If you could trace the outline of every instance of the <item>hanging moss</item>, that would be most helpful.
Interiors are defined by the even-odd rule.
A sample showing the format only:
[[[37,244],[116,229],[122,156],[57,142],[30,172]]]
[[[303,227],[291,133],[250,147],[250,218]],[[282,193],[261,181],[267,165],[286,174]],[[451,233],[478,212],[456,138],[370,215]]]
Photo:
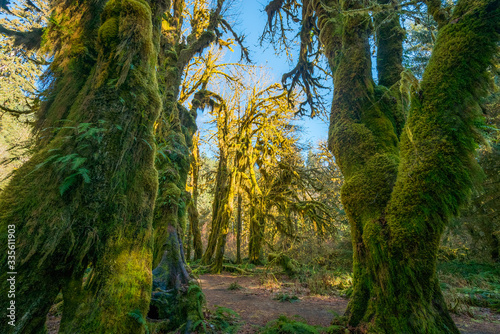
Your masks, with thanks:
[[[192,198],[189,204],[188,208],[190,232],[191,236],[192,234],[194,253],[194,260],[201,259],[203,252],[202,248],[201,234],[199,226],[199,221],[197,205],[198,195],[198,181],[199,171],[200,155],[198,147],[199,135],[194,138],[193,143],[194,143],[193,148],[191,166],[192,194]],[[190,258],[189,253],[188,255],[188,261]]]
[[[163,327],[169,330],[173,330],[186,323],[186,319],[189,319],[187,326],[198,320],[203,319],[203,315],[199,310],[204,306],[204,297],[198,286],[199,294],[191,293],[193,283],[185,259],[182,238],[186,226],[188,194],[185,189],[191,161],[191,154],[192,138],[196,129],[196,109],[203,106],[193,103],[192,109],[188,110],[176,101],[181,78],[177,75],[183,70],[171,71],[178,64],[168,57],[165,60],[166,75],[173,75],[164,95],[163,109],[157,129],[156,137],[158,152],[156,159],[156,166],[159,172],[159,189],[155,209],[155,215],[153,223],[154,229],[153,286],[154,286],[149,316],[154,319],[165,320]]]
[[[410,109],[407,116],[395,86],[400,70],[400,54],[402,38],[397,17],[394,13],[383,13],[376,21],[390,14],[394,17],[379,28],[378,46],[379,83],[387,87],[374,86],[370,71],[369,34],[361,22],[368,21],[366,14],[354,14],[343,19],[342,54],[335,71],[335,94],[332,109],[329,144],[345,177],[342,193],[342,201],[350,222],[354,251],[353,293],[346,312],[348,324],[360,332],[377,333],[391,332],[406,333],[459,333],[446,309],[435,272],[436,256],[441,234],[449,219],[466,200],[479,174],[473,152],[480,135],[475,127],[480,113],[476,102],[485,93],[485,72],[495,52],[498,41],[499,21],[493,18],[498,14],[500,2],[496,0],[484,1],[458,1],[451,20],[440,29],[436,45],[420,86],[421,91],[413,93]],[[343,1],[344,9],[359,8],[360,3],[356,1]]]
[[[62,288],[64,303],[61,332],[82,333],[140,333],[145,331],[144,323],[138,322],[138,317],[145,318],[149,305],[151,281],[152,231],[153,206],[157,190],[157,174],[154,168],[153,127],[161,104],[156,83],[156,54],[152,47],[151,12],[142,10],[149,7],[145,1],[140,2],[141,10],[128,4],[131,0],[111,1],[104,10],[104,21],[119,22],[117,43],[99,45],[97,60],[83,87],[71,101],[67,100],[69,77],[64,75],[56,81],[53,101],[47,106],[45,120],[55,126],[52,136],[40,141],[39,149],[28,162],[19,169],[0,198],[1,235],[5,237],[7,224],[16,225],[17,249],[17,283],[16,308],[20,312],[14,333],[40,333],[45,331],[45,318],[51,304]],[[130,59],[129,70],[123,71],[126,64],[118,62],[111,63],[107,60],[125,51],[119,49],[123,41],[129,42],[126,59]],[[92,275],[85,287],[81,288],[83,272],[90,264],[92,268]],[[77,23],[81,14],[70,6],[65,8]],[[53,122],[61,116],[61,112],[67,116],[65,122]],[[102,84],[112,80],[118,84],[114,86]],[[60,52],[55,57],[67,57],[66,52]],[[73,32],[79,36],[87,36],[84,28],[81,33]],[[12,332],[10,328],[1,327],[1,332]],[[126,26],[131,21],[137,22],[137,26]],[[56,58],[55,63],[66,64],[63,60]],[[134,94],[136,98],[130,99],[128,94]]]

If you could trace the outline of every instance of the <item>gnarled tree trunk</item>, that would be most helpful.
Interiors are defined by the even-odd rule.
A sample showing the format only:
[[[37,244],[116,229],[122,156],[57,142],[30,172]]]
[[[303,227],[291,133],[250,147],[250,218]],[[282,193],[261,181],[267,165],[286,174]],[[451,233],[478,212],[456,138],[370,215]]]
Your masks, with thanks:
[[[206,249],[202,259],[203,264],[212,264],[212,271],[216,273],[220,273],[222,269],[226,240],[229,228],[229,221],[232,215],[235,189],[236,171],[234,160],[234,154],[230,154],[228,141],[229,133],[228,123],[229,121],[229,112],[225,107],[219,109],[218,117],[221,119],[217,124],[218,128],[219,154],[219,162],[217,172],[215,194],[213,205],[211,229]],[[232,156],[234,161],[229,161]]]
[[[402,128],[397,82],[401,68],[401,30],[398,16],[391,12],[393,19],[376,18],[376,22],[383,22],[377,34],[379,85],[375,85],[371,76],[370,31],[370,17],[361,10],[336,19],[342,26],[340,54],[332,51],[339,41],[323,33],[322,38],[327,54],[338,54],[337,58],[329,59],[334,71],[335,92],[331,116],[329,145],[345,177],[345,183],[342,189],[342,200],[351,225],[354,251],[353,293],[346,313],[349,325],[361,332],[382,333],[459,333],[445,306],[436,275],[436,255],[444,227],[470,194],[478,168],[474,156],[477,137],[474,123],[479,116],[478,99],[485,94],[485,72],[495,52],[500,28],[498,0],[459,1],[451,17],[445,22],[441,21],[436,45],[420,85],[413,93],[406,123]],[[347,0],[340,5],[343,11],[364,9],[365,1]],[[331,22],[320,22],[319,27],[328,28]]]
[[[63,289],[64,307],[60,333],[143,333],[151,288],[152,218],[158,183],[154,162],[153,126],[161,106],[156,77],[157,48],[154,43],[158,35],[152,24],[155,14],[146,0],[113,0],[108,2],[87,2],[58,1],[53,4],[53,24],[47,33],[48,41],[56,51],[51,68],[55,76],[48,101],[39,116],[39,129],[49,127],[50,131],[41,130],[36,152],[30,160],[18,170],[0,197],[1,236],[6,237],[8,225],[15,225],[16,249],[16,291],[15,302],[17,312],[15,326],[10,326],[3,320],[0,325],[1,333],[44,333],[46,316],[57,294]],[[88,265],[93,269],[83,290],[82,276]],[[2,298],[1,306],[4,314],[9,300]],[[1,275],[3,287],[6,281],[5,270]],[[2,260],[7,253],[4,248]]]

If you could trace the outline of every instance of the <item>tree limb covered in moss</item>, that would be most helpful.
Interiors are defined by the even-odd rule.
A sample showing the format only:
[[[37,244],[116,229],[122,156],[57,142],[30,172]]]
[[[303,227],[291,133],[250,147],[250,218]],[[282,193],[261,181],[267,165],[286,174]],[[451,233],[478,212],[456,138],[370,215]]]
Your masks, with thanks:
[[[15,116],[19,116],[23,115],[32,114],[34,111],[30,109],[31,110],[19,110],[8,108],[4,106],[0,105],[0,109],[3,110],[3,111]]]
[[[22,46],[29,50],[39,49],[41,44],[43,32],[43,28],[36,28],[30,31],[23,32],[12,30],[7,28],[0,24],[0,33],[10,37],[14,37],[14,46]]]
[[[424,0],[428,8],[428,12],[434,19],[438,24],[438,27],[441,27],[447,23],[449,19],[449,14],[442,6],[442,1],[440,0]]]
[[[193,58],[195,54],[200,53],[207,47],[209,46],[209,44],[215,40],[215,32],[208,30],[202,33],[200,37],[190,44],[187,48],[182,50],[180,53],[177,66],[180,68],[184,68],[185,65]]]

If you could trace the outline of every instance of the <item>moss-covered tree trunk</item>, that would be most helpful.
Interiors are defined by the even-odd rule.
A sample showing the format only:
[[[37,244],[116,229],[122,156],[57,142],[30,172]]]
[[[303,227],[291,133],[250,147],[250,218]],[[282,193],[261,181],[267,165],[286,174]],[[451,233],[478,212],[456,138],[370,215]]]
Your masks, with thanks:
[[[208,96],[203,89],[197,92],[193,98],[191,110],[184,108],[178,101],[183,72],[186,66],[197,53],[201,53],[215,38],[214,30],[218,24],[221,8],[224,1],[218,0],[216,9],[210,12],[207,23],[200,18],[191,22],[192,28],[190,35],[184,39],[182,35],[185,1],[168,2],[170,14],[164,17],[163,25],[162,52],[159,58],[158,70],[163,102],[163,108],[155,129],[156,142],[158,153],[156,157],[156,165],[159,176],[159,187],[153,222],[154,232],[153,269],[153,291],[149,317],[164,320],[168,329],[175,329],[183,324],[187,325],[185,330],[189,331],[192,324],[203,317],[201,309],[204,303],[204,297],[199,286],[195,282],[188,271],[185,259],[182,238],[186,226],[188,194],[186,190],[187,177],[189,170],[193,135],[196,130],[196,110],[205,106]]]
[[[335,91],[330,122],[329,145],[345,177],[342,193],[342,201],[350,222],[354,252],[353,293],[346,313],[349,326],[361,332],[380,333],[458,333],[444,303],[436,273],[436,257],[441,235],[450,217],[455,214],[471,192],[478,169],[474,156],[478,135],[474,125],[481,113],[476,101],[485,94],[486,80],[485,72],[495,54],[500,25],[498,0],[459,0],[451,17],[441,22],[436,44],[420,85],[412,94],[411,105],[404,128],[402,122],[398,80],[401,68],[402,35],[397,14],[389,12],[393,19],[375,18],[379,24],[377,37],[379,86],[375,85],[371,74],[370,33],[370,16],[362,10],[339,17],[334,21],[321,21],[317,24],[322,30],[322,39],[334,73],[334,85]],[[347,0],[340,4],[343,11],[364,9],[365,1]],[[340,29],[332,29],[332,24],[340,24]],[[341,30],[340,38],[332,32]]]
[[[53,24],[47,34],[48,42],[56,51],[51,69],[54,77],[48,101],[39,115],[39,123],[51,131],[41,131],[36,152],[30,160],[18,170],[1,196],[0,203],[1,237],[6,238],[8,225],[15,225],[16,249],[16,290],[15,302],[17,313],[14,327],[2,320],[0,327],[1,333],[44,333],[46,316],[57,294],[62,290],[64,299],[63,315],[60,333],[143,333],[151,292],[152,217],[158,182],[154,162],[153,126],[161,106],[156,77],[157,46],[154,42],[158,35],[153,27],[154,15],[148,2],[143,0],[114,0],[107,2],[88,2],[56,1],[53,5]],[[88,265],[92,270],[86,285],[82,288],[82,276]],[[4,320],[8,299],[2,297],[2,313]],[[4,269],[1,276],[3,288],[7,277]],[[2,265],[7,252],[3,248]],[[90,57],[95,50],[95,58]]]
[[[228,171],[228,166],[227,148],[223,145],[219,144],[219,159],[216,176],[215,196],[212,205],[212,215],[211,228],[205,251],[202,258],[203,264],[208,264],[212,263],[212,259],[216,251],[219,236],[221,233],[222,228],[221,223],[223,223],[220,217],[224,208],[224,201],[227,196],[229,188],[228,183],[230,177]]]
[[[264,208],[262,194],[257,182],[256,174],[254,169],[255,157],[248,166],[251,184],[251,188],[249,193],[250,205],[249,220],[250,218],[249,227],[249,247],[248,251],[249,261],[254,264],[262,264],[262,245],[264,234]],[[250,155],[253,154],[253,148],[250,146]]]
[[[219,273],[222,271],[223,259],[225,251],[225,247],[227,238],[227,235],[229,231],[229,222],[231,218],[233,213],[234,193],[235,184],[236,172],[233,170],[228,181],[228,185],[227,194],[223,200],[223,205],[219,207],[220,210],[218,219],[220,219],[220,227],[219,234],[217,240],[217,248],[216,248],[212,270],[215,273]]]
[[[191,260],[192,244],[192,239],[191,218],[191,213],[192,201],[191,196],[188,202],[188,209],[187,207],[188,213],[188,218],[189,218],[187,222],[187,234],[184,241],[185,251],[186,261],[190,261]]]
[[[193,240],[194,256],[194,260],[201,259],[202,255],[202,245],[201,234],[199,224],[198,205],[198,201],[199,189],[198,191],[200,155],[198,146],[199,142],[199,135],[197,135],[193,141],[192,159],[191,163],[192,177],[192,203],[189,209],[190,229]]]
[[[500,262],[500,243],[498,235],[498,231],[496,231],[491,234],[491,253],[490,251],[492,261],[496,263]]]
[[[232,217],[236,178],[236,165],[235,160],[237,159],[233,152],[230,152],[229,137],[229,111],[224,107],[219,109],[217,126],[218,130],[219,162],[217,172],[215,193],[213,205],[211,229],[206,249],[202,259],[203,263],[212,265],[212,271],[216,273],[220,273],[222,269],[223,259],[227,235],[229,231],[229,221]]]
[[[241,192],[238,196],[237,209],[237,230],[236,234],[237,252],[236,261],[237,265],[242,263],[241,254],[241,246],[242,226],[242,199]]]
[[[264,207],[262,204],[262,200],[257,199],[256,204],[251,206],[250,213],[249,238],[249,261],[254,264],[262,264],[263,257],[262,250],[262,246],[264,239],[265,226],[264,213]]]
[[[199,309],[203,304],[203,296],[198,287],[189,288],[194,281],[188,271],[185,259],[182,238],[184,233],[187,214],[188,194],[186,190],[187,176],[189,171],[191,138],[196,130],[195,116],[198,106],[195,102],[190,112],[177,103],[176,95],[166,93],[167,97],[162,115],[162,122],[158,126],[156,135],[159,152],[157,156],[156,163],[159,173],[160,184],[153,223],[155,233],[154,237],[153,278],[153,291],[151,307],[149,314],[150,318],[168,320],[168,328],[174,329],[187,322],[188,326],[202,316]],[[170,88],[172,92],[177,92],[180,85],[180,79],[169,81],[174,83]]]
[[[260,265],[262,259],[261,255],[260,228],[258,217],[256,216],[256,212],[255,208],[251,208],[250,211],[249,233],[248,244],[248,257],[250,263]]]

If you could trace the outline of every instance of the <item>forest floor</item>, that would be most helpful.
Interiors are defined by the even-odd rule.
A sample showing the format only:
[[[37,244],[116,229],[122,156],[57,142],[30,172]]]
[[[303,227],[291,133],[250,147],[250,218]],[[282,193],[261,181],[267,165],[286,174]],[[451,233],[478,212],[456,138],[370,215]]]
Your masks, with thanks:
[[[200,281],[207,300],[208,308],[213,309],[217,306],[229,308],[238,313],[245,323],[237,332],[242,334],[255,333],[268,322],[277,318],[281,315],[285,315],[290,318],[297,316],[310,325],[328,326],[332,320],[335,314],[343,314],[349,300],[338,296],[326,296],[310,295],[308,289],[303,287],[298,281],[278,279],[272,275],[264,275],[244,276],[225,273],[220,275],[205,274],[200,276]],[[490,309],[484,308],[475,313],[475,318],[464,315],[452,315],[455,322],[463,334],[500,334],[500,314],[491,313]]]
[[[240,315],[243,324],[236,332],[242,334],[256,333],[268,322],[276,319],[281,315],[285,315],[290,318],[306,322],[310,325],[326,327],[330,324],[334,316],[343,314],[347,306],[348,299],[338,296],[328,296],[312,295],[307,288],[297,280],[289,279],[285,276],[275,276],[271,274],[259,274],[247,276],[225,273],[218,275],[205,274],[198,277],[207,301],[207,306],[213,311],[219,306],[231,309]],[[462,334],[500,334],[500,314],[491,312],[488,308],[475,309],[474,318],[464,314],[451,314]],[[47,319],[48,334],[57,334],[61,317],[50,313]]]

